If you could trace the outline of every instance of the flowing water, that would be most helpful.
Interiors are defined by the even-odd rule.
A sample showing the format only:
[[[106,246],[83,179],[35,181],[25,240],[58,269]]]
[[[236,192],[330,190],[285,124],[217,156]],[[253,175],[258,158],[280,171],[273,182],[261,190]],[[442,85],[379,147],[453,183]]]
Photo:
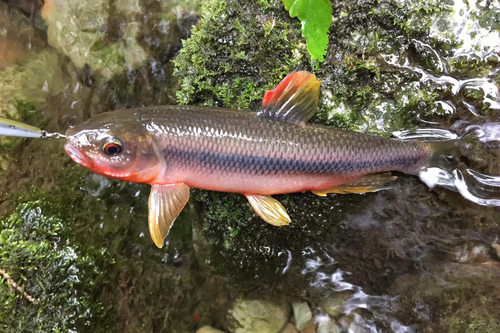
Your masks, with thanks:
[[[500,69],[500,7],[497,2],[461,2],[361,1],[357,3],[336,2],[326,59],[315,72],[322,84],[318,114],[313,122],[408,140],[416,139],[457,143],[416,176],[399,174],[388,190],[364,195],[331,195],[322,199],[308,192],[276,196],[287,209],[294,223],[282,229],[267,225],[255,215],[242,195],[192,190],[190,202],[173,227],[162,250],[154,246],[147,232],[148,185],[119,182],[100,177],[73,163],[63,152],[64,139],[36,140],[3,138],[0,142],[0,278],[0,330],[7,332],[219,332],[370,332],[500,332],[498,281],[500,277],[500,145]],[[200,1],[71,1],[45,0],[43,7],[39,1],[0,2],[0,113],[57,133],[94,115],[116,109],[185,102],[248,109],[258,109],[262,94],[291,70],[312,70],[298,21],[290,18],[280,1],[207,1],[203,8]]]

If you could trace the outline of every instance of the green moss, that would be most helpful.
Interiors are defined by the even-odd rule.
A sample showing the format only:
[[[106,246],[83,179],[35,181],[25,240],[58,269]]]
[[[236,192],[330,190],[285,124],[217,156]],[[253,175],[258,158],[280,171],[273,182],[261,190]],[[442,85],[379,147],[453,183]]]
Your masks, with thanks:
[[[490,74],[496,67],[496,62],[500,59],[498,56],[494,55],[489,56],[487,59],[482,59],[476,54],[471,53],[471,54],[460,55],[452,58],[449,62],[451,72],[455,75],[466,78],[480,77],[484,77]]]
[[[487,3],[477,3],[476,5],[478,10],[473,11],[471,14],[473,19],[477,21],[482,28],[492,30],[500,31],[500,10],[491,5]]]
[[[81,251],[72,245],[70,239],[72,235],[68,234],[63,225],[63,221],[52,203],[47,201],[29,201],[19,205],[14,213],[0,222],[0,268],[6,271],[12,279],[22,286],[24,291],[36,299],[39,304],[34,304],[18,292],[11,290],[6,280],[1,277],[0,294],[0,326],[4,332],[18,332],[51,331],[56,332],[87,331],[106,332],[106,325],[102,325],[103,319],[102,305],[94,299],[92,293],[94,280],[102,274],[97,265],[96,260],[104,255],[104,251],[91,247]]]
[[[455,317],[452,321],[448,330],[449,333],[456,333],[460,332],[467,333],[495,333],[500,331],[500,320],[490,316],[478,313],[478,311],[472,311],[466,315],[462,317]]]
[[[265,33],[265,37],[266,37],[270,34],[274,27],[275,23],[275,21],[273,20],[268,20],[264,23],[263,28],[263,29]]]
[[[191,199],[200,215],[198,228],[205,239],[207,248],[202,255],[210,258],[210,266],[218,274],[231,279],[239,290],[245,292],[252,290],[252,296],[269,297],[271,292],[274,297],[298,297],[302,290],[307,289],[307,281],[298,277],[303,268],[302,253],[307,248],[313,251],[322,252],[318,246],[326,239],[336,239],[343,234],[345,214],[354,211],[363,200],[362,196],[351,196],[331,195],[327,197],[319,197],[309,193],[305,193],[275,196],[286,208],[292,220],[291,224],[285,227],[277,227],[269,225],[256,215],[243,195],[192,190]],[[288,290],[287,295],[279,295],[282,289]],[[291,263],[290,258],[297,258]],[[290,272],[283,276],[285,270]]]
[[[265,11],[271,7],[271,3],[270,2],[272,1],[264,0],[259,0],[258,4],[262,9],[263,13],[265,13]]]
[[[47,120],[40,112],[36,110],[36,108],[34,104],[26,100],[16,100],[16,106],[17,114],[20,118],[20,121],[36,127],[42,128],[47,124]]]
[[[180,88],[177,94],[177,99],[180,104],[197,104],[245,109],[257,109],[263,94],[298,65],[307,66],[301,59],[302,51],[297,49],[301,38],[295,34],[298,30],[290,26],[290,20],[282,10],[280,1],[274,0],[269,8],[267,2],[258,3],[255,7],[249,7],[253,14],[229,10],[235,6],[244,6],[236,1],[229,6],[224,1],[208,1],[203,9],[207,14],[192,31],[192,37],[183,43],[183,48],[175,61],[176,67],[174,74],[180,77]],[[262,14],[264,7],[269,10]]]

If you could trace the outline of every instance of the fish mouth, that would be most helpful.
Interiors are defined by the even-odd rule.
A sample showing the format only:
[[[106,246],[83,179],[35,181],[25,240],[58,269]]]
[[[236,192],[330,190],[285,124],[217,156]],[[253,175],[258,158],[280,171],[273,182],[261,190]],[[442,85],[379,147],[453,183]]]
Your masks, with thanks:
[[[74,147],[71,143],[67,142],[64,147],[66,152],[70,157],[75,162],[88,168],[91,168],[93,164],[91,160],[85,155],[81,153],[78,149]]]

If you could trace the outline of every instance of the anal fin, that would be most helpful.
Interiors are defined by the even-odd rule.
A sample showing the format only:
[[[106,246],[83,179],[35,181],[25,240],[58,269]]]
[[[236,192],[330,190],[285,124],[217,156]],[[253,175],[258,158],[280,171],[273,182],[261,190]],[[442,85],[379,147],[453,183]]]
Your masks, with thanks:
[[[390,172],[386,173],[380,174],[372,174],[366,175],[359,179],[353,182],[336,186],[323,190],[311,191],[315,194],[319,196],[325,196],[330,193],[342,194],[357,193],[361,193],[374,192],[387,189],[387,183],[391,182],[397,178],[396,176],[392,176]]]
[[[168,233],[173,223],[188,201],[189,197],[189,187],[184,184],[155,184],[152,187],[148,202],[149,206],[148,220],[150,235],[156,246],[160,248],[163,247],[164,240]]]
[[[277,226],[282,226],[287,225],[292,222],[286,210],[279,201],[269,196],[261,195],[253,195],[245,194],[246,197],[254,210],[263,220],[272,225]]]

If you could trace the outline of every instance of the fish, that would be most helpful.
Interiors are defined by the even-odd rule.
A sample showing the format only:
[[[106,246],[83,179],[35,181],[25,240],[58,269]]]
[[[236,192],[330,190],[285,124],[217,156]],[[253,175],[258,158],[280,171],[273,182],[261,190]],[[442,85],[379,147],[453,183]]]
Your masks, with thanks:
[[[132,182],[146,183],[152,186],[148,202],[148,224],[151,237],[155,245],[161,248],[174,221],[188,201],[190,188],[244,194],[254,211],[266,222],[275,226],[287,226],[291,221],[285,207],[271,195],[308,191],[320,196],[335,193],[343,194],[372,192],[387,188],[387,184],[395,178],[390,171],[415,175],[431,161],[437,149],[431,142],[400,140],[313,124],[308,122],[317,111],[320,82],[314,74],[304,71],[290,73],[271,91],[265,93],[260,111],[255,112],[209,107],[182,105],[153,106],[102,113],[77,126],[69,128],[66,133],[65,149],[71,159],[95,173],[111,178]]]

